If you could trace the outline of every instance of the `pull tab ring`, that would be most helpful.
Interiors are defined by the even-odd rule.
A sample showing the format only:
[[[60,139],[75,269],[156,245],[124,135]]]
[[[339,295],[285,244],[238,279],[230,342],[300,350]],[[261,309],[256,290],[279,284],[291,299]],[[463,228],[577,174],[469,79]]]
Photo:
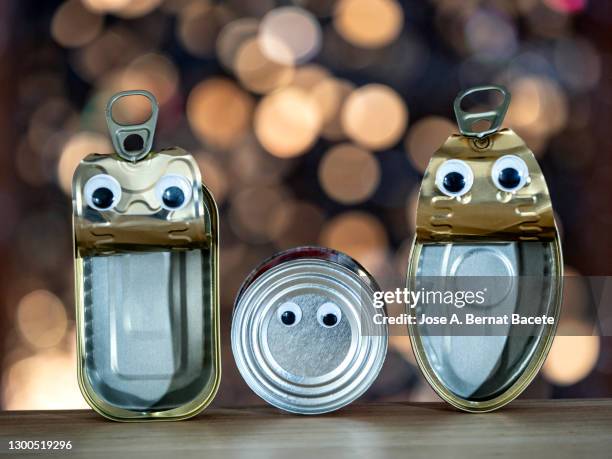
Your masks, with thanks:
[[[105,113],[108,127],[110,132],[112,142],[116,152],[124,159],[133,162],[135,162],[147,156],[151,150],[158,116],[158,104],[156,99],[151,92],[143,90],[130,90],[117,93],[111,97],[107,104]],[[121,124],[115,121],[112,114],[112,107],[121,98],[135,95],[147,97],[151,105],[151,115],[148,120],[139,124],[127,125]]]
[[[504,86],[488,85],[471,88],[461,92],[456,98],[454,102],[454,109],[459,129],[462,135],[472,137],[482,138],[499,130],[504,118],[510,103],[510,94]],[[489,111],[474,113],[470,113],[466,112],[461,109],[461,104],[464,98],[472,94],[485,91],[496,91],[502,94],[503,98],[502,102],[495,108]],[[483,131],[477,132],[472,130],[472,126],[478,121],[489,121],[490,127]]]

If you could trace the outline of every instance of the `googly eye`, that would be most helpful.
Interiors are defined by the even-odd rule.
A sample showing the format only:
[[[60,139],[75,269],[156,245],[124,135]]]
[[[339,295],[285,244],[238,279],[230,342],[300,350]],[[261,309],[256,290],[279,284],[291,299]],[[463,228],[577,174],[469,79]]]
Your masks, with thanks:
[[[447,196],[461,196],[467,193],[472,188],[474,177],[473,172],[466,162],[455,159],[451,159],[446,161],[437,169],[435,182],[438,189]]]
[[[342,317],[342,313],[339,307],[332,303],[328,302],[320,306],[317,311],[317,319],[320,325],[326,328],[332,328],[336,326],[340,323]]]
[[[105,174],[99,174],[90,178],[86,183],[84,188],[84,192],[87,205],[92,208],[101,211],[105,211],[110,210],[116,206],[121,199],[121,187],[118,181],[112,176]]]
[[[300,307],[296,304],[291,302],[286,302],[281,305],[277,310],[277,317],[281,324],[289,327],[297,325],[300,321],[302,317],[302,311]]]
[[[161,178],[156,185],[156,194],[159,201],[164,209],[172,211],[181,209],[188,203],[191,198],[192,190],[191,184],[189,180],[183,176],[179,175],[169,174]]]
[[[513,155],[505,155],[496,160],[491,171],[491,178],[498,189],[509,192],[515,192],[525,186],[529,176],[529,172],[527,164],[520,157]]]

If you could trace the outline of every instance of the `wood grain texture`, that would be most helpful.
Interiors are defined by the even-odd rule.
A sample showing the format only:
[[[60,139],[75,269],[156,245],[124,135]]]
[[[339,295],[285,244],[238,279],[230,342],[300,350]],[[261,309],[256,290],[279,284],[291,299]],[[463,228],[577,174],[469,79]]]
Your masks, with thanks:
[[[69,452],[41,452],[37,454],[14,451],[15,457],[60,456],[95,458],[121,457],[172,458],[244,457],[250,458],[375,457],[431,458],[442,457],[474,458],[507,457],[590,457],[609,457],[612,453],[612,400],[519,400],[496,412],[484,414],[469,414],[456,411],[441,403],[398,403],[353,405],[333,414],[311,417],[285,414],[271,407],[259,407],[236,409],[210,409],[192,420],[179,422],[135,423],[125,424],[108,421],[90,411],[0,412],[0,455],[8,453],[8,440],[44,439],[71,440],[74,448]]]

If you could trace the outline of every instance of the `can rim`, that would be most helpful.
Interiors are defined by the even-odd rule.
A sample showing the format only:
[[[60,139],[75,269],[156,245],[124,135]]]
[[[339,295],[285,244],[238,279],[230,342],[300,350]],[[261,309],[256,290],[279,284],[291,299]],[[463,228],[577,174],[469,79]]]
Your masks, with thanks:
[[[441,398],[456,408],[467,412],[478,413],[494,411],[510,403],[524,391],[537,375],[547,357],[556,333],[558,320],[554,324],[548,327],[546,332],[541,335],[533,349],[534,353],[531,357],[521,376],[505,390],[495,397],[488,400],[473,401],[457,395],[448,389],[437,376],[431,367],[419,333],[416,325],[408,324],[408,332],[412,348],[420,371],[428,383]],[[552,244],[555,267],[553,273],[559,280],[556,286],[552,315],[558,319],[561,309],[563,282],[563,276],[562,251],[558,231]],[[417,277],[417,263],[423,244],[416,235],[413,239],[410,253],[407,280],[408,289]],[[409,314],[415,315],[414,310],[409,310]]]
[[[344,312],[351,324],[351,343],[347,354],[336,368],[324,374],[305,378],[284,369],[271,357],[262,338],[272,316],[268,299],[279,296],[288,289],[310,287],[301,277],[305,273],[299,271],[311,269],[313,275],[321,281],[320,289],[330,289],[326,282],[338,284],[336,295],[354,298],[362,288],[369,293],[381,290],[369,273],[353,259],[343,253],[320,247],[299,247],[278,254],[265,260],[245,280],[235,301],[231,333],[232,349],[239,372],[249,387],[262,399],[280,409],[299,414],[319,414],[336,410],[350,403],[363,394],[376,379],[384,363],[388,344],[388,329],[386,325],[377,325],[376,333],[363,334],[363,311],[351,304]],[[273,282],[281,277],[284,281],[270,288],[265,288],[265,283],[256,283],[267,275]],[[328,270],[342,269],[337,280]],[[280,268],[290,268],[281,274]]]

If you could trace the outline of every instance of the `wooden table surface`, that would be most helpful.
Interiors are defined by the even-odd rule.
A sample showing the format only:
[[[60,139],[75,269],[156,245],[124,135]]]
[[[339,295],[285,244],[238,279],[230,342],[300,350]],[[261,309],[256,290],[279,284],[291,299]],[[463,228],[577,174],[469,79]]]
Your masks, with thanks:
[[[93,458],[126,457],[158,458],[255,457],[278,458],[375,457],[430,458],[443,457],[490,458],[494,456],[531,457],[612,457],[612,400],[519,400],[496,412],[485,414],[470,414],[458,412],[441,403],[417,403],[357,404],[332,414],[310,417],[285,414],[271,407],[257,407],[237,409],[210,409],[192,420],[179,422],[134,423],[126,424],[107,421],[90,411],[0,412],[0,456],[10,452],[17,457],[64,456]],[[8,451],[8,440],[27,440],[31,439],[71,440],[74,449],[68,452],[40,452]]]

